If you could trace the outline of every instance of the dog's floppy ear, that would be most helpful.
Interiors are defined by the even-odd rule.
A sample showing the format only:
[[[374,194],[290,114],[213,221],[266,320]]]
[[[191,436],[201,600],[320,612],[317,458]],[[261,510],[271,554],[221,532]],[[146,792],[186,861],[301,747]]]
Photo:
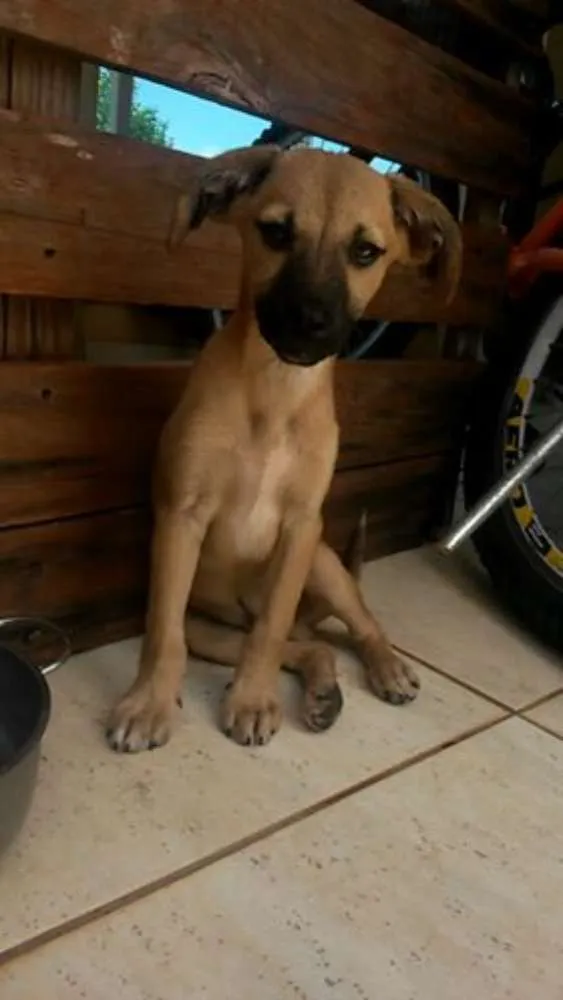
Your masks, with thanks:
[[[233,150],[208,160],[203,160],[188,191],[181,195],[177,203],[169,240],[172,245],[180,243],[189,231],[198,228],[207,217],[223,222],[234,222],[234,210],[239,196],[251,194],[258,189],[271,171],[275,160],[281,151],[276,145],[264,145]]]
[[[390,178],[392,212],[401,244],[401,263],[423,266],[428,277],[437,282],[444,288],[448,301],[452,299],[458,286],[462,260],[462,243],[459,225],[438,198],[425,191],[416,183],[400,175],[395,175]]]

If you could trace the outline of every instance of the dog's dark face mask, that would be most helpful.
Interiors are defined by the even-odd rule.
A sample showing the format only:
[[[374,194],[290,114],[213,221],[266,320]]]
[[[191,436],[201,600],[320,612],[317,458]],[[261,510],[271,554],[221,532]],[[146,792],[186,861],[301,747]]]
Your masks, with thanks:
[[[324,263],[322,274],[316,275],[312,257],[306,250],[296,250],[287,256],[281,268],[269,287],[255,298],[255,311],[261,335],[283,362],[304,366],[314,365],[328,357],[338,355],[349,337],[353,324],[344,267],[335,259]]]

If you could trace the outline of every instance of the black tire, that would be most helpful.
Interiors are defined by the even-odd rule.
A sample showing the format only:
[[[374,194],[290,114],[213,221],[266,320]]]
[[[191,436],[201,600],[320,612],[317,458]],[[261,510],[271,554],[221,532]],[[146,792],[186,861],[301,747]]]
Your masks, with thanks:
[[[498,482],[504,471],[503,447],[504,429],[514,394],[516,380],[532,344],[536,330],[558,295],[546,296],[545,289],[539,289],[523,309],[521,304],[507,314],[507,334],[500,337],[486,373],[476,392],[467,434],[464,468],[464,491],[467,508],[472,507],[494,483]],[[541,640],[563,651],[563,577],[549,567],[528,541],[516,521],[511,503],[507,501],[473,536],[473,541],[481,560],[501,596],[519,619],[525,623]]]

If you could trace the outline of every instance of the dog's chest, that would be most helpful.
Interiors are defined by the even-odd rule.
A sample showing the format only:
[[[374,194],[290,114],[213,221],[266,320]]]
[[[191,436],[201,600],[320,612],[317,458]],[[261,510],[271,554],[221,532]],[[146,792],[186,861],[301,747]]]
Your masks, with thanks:
[[[228,525],[229,539],[238,559],[257,561],[267,558],[276,543],[283,511],[284,497],[288,486],[295,474],[297,463],[295,451],[289,437],[282,435],[269,447],[252,449],[241,455],[236,472],[228,515]]]

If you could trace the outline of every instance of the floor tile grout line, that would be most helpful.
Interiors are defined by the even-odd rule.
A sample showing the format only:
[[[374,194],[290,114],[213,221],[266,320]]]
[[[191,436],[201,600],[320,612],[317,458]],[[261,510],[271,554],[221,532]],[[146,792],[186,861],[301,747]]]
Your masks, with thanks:
[[[511,716],[508,711],[499,717],[472,727],[459,735],[435,745],[383,770],[274,822],[177,869],[89,910],[41,932],[0,952],[0,968],[13,961],[102,919],[115,914],[126,908],[178,883],[191,876],[237,854],[336,805],[405,771],[438,756],[444,751],[459,745],[507,721]]]
[[[518,714],[526,713],[544,705],[553,699],[563,694],[563,686],[549,694],[545,695],[522,707],[517,710]]]
[[[435,673],[444,679],[448,680],[465,690],[477,696],[490,703],[501,710],[514,714],[517,710],[468,682],[449,673],[443,668],[437,666],[428,660],[392,642],[393,648],[402,655],[406,656]]]
[[[393,648],[403,655],[407,656],[431,671],[497,707],[513,715],[519,715],[540,706],[563,693],[563,685],[523,706],[516,708],[505,703],[472,684],[449,673],[443,668],[418,655],[392,642]]]
[[[548,735],[561,741],[563,741],[563,734],[552,729],[547,725],[525,715],[524,714],[521,718],[523,722],[533,726]]]

